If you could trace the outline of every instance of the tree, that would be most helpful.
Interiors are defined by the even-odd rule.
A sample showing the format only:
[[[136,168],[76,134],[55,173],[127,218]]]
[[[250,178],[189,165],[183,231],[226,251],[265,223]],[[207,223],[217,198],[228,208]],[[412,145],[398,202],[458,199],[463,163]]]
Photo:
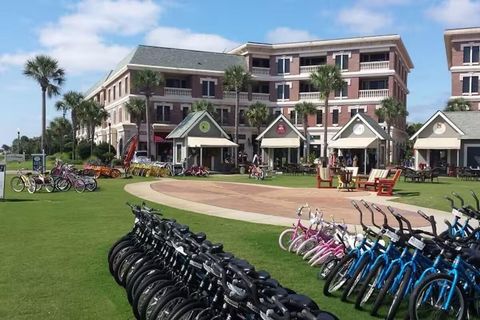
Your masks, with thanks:
[[[150,106],[150,99],[155,92],[155,88],[160,86],[164,84],[164,80],[163,76],[159,73],[151,70],[141,70],[134,73],[133,79],[133,83],[136,89],[141,94],[145,96],[146,114],[147,138],[147,153],[150,158],[151,156],[151,129]]]
[[[67,110],[71,112],[71,116],[72,138],[73,138],[72,143],[72,159],[74,160],[76,159],[75,154],[76,146],[75,148],[76,140],[76,131],[78,128],[78,123],[77,114],[79,110],[84,99],[84,97],[81,93],[73,91],[69,91],[63,95],[63,99],[56,102],[55,106],[58,111],[62,111],[63,115],[63,118],[65,118]]]
[[[50,98],[60,94],[60,88],[65,80],[65,73],[63,69],[58,67],[58,61],[55,59],[45,55],[38,55],[32,59],[26,61],[23,72],[24,75],[37,81],[41,88],[42,94],[42,132],[40,144],[40,149],[43,150],[45,146],[46,120],[46,95]]]
[[[11,147],[5,144],[3,144],[1,148],[3,150],[6,152],[9,152],[11,149]]]
[[[195,101],[192,105],[192,112],[202,111],[206,111],[210,113],[212,115],[216,114],[215,113],[214,107],[212,103],[206,100],[198,100],[200,101]]]
[[[329,106],[328,102],[329,98],[331,92],[337,90],[341,90],[345,83],[341,76],[341,72],[337,66],[333,65],[322,65],[315,71],[310,74],[310,83],[319,90],[320,98],[324,100],[323,121],[324,128],[323,155],[323,160],[325,166],[328,158],[327,138],[328,128],[328,122]]]
[[[463,98],[455,98],[450,100],[449,100],[447,104],[444,109],[444,111],[467,111],[471,110],[471,103]]]
[[[408,112],[403,104],[397,100],[391,97],[387,97],[381,101],[381,107],[375,110],[375,115],[379,118],[384,119],[387,126],[387,133],[390,140],[391,137],[391,128],[395,121],[400,118],[408,116]],[[390,164],[390,141],[387,141],[386,148],[386,165]]]
[[[235,126],[234,142],[238,145],[239,121],[239,95],[241,91],[245,89],[251,80],[251,76],[245,69],[242,65],[235,65],[230,67],[225,70],[224,79],[224,87],[226,91],[235,91],[235,108],[234,112]],[[235,157],[235,163],[237,163],[237,157]]]
[[[133,98],[128,101],[125,105],[126,109],[135,120],[135,121],[137,128],[137,137],[139,140],[140,134],[140,129],[142,120],[142,116],[144,113],[146,109],[144,100],[136,98]],[[137,145],[137,150],[138,148],[138,143]]]
[[[62,117],[57,117],[50,122],[48,129],[50,133],[50,138],[49,149],[50,153],[54,153],[58,151],[63,153],[65,142],[65,137],[69,137],[66,135],[71,132],[72,128],[71,123],[66,119]]]
[[[304,151],[304,157],[306,161],[308,159],[309,151],[309,145],[310,141],[307,130],[308,124],[308,116],[316,114],[316,108],[313,103],[309,102],[300,102],[295,105],[295,110],[297,114],[297,116],[299,116],[303,118],[303,132],[306,139]]]
[[[107,119],[109,115],[107,111],[100,105],[95,101],[91,100],[83,101],[79,109],[78,116],[80,120],[81,124],[87,127],[87,131],[89,135],[90,145],[90,153],[93,154],[95,131],[96,126],[102,125],[100,124]]]
[[[250,106],[246,113],[246,116],[250,125],[257,128],[257,135],[260,135],[261,126],[267,121],[269,115],[268,112],[268,108],[265,103],[257,102]],[[260,146],[258,146],[257,154],[258,153],[260,153]]]

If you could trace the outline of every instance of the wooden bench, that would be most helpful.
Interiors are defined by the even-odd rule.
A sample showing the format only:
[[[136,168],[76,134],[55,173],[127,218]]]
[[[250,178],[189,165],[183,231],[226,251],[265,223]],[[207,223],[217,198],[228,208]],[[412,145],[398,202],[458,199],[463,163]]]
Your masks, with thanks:
[[[401,169],[397,169],[394,175],[391,179],[379,179],[378,182],[378,188],[377,195],[380,196],[392,196],[393,194],[393,189],[396,183],[399,179],[401,175],[402,170]]]
[[[358,188],[362,188],[366,190],[369,188],[373,188],[374,191],[377,191],[377,187],[379,179],[384,179],[388,176],[389,170],[379,169],[372,169],[369,175],[367,180],[362,180],[360,175],[358,179],[357,180],[357,184]]]
[[[317,177],[316,175],[317,183],[317,188],[322,188],[322,183],[328,183],[328,187],[331,188],[332,188],[333,182],[333,177],[330,172],[330,168],[326,167],[318,166],[317,169]]]

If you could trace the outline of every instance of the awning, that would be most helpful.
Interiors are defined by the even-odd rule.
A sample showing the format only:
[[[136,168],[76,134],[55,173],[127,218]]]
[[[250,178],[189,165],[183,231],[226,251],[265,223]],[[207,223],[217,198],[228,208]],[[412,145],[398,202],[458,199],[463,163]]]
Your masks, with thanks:
[[[460,140],[457,138],[417,138],[414,145],[414,149],[438,149],[460,149]]]
[[[377,138],[373,137],[374,138],[340,138],[334,141],[331,141],[328,146],[329,148],[344,149],[363,149],[371,147],[374,143]]]
[[[300,145],[300,141],[298,137],[294,137],[296,138],[263,138],[261,142],[261,148],[298,148]]]
[[[238,145],[231,141],[225,138],[220,138],[200,137],[188,137],[188,144],[187,142],[188,147],[234,147],[238,146]]]

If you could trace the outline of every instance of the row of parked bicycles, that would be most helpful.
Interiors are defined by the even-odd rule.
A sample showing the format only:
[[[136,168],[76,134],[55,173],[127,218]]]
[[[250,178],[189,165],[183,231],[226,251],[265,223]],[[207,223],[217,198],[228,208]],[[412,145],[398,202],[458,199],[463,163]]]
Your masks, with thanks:
[[[193,233],[188,226],[180,224],[174,220],[163,218],[159,212],[144,205],[129,205],[135,218],[133,229],[114,244],[108,254],[108,262],[110,271],[117,283],[125,288],[136,319],[173,319],[177,320],[196,319],[214,320],[225,319],[270,319],[287,320],[291,319],[320,320],[333,320],[337,318],[329,312],[321,311],[313,300],[281,285],[265,271],[256,270],[248,261],[236,257],[231,253],[224,251],[223,244],[210,242],[204,233]]]
[[[445,197],[451,203],[453,218],[445,221],[446,231],[437,234],[437,223],[433,217],[418,210],[418,215],[431,225],[429,230],[413,228],[410,221],[391,207],[384,210],[374,204],[351,202],[360,215],[360,223],[363,229],[363,234],[348,233],[343,224],[327,223],[320,216],[311,215],[311,225],[307,228],[298,220],[294,227],[284,231],[279,238],[279,243],[282,248],[309,257],[316,257],[321,261],[316,263],[321,266],[320,275],[325,278],[324,295],[338,295],[342,301],[352,301],[357,309],[369,310],[371,315],[378,315],[383,306],[387,307],[385,319],[393,319],[403,314],[405,319],[480,319],[480,229],[477,224],[480,217],[480,207],[477,195],[472,191],[471,193],[476,206],[467,205],[460,195],[453,193],[453,197]],[[371,226],[364,225],[364,214],[363,209],[371,215]],[[375,220],[375,212],[382,217],[382,224]],[[395,226],[389,224],[388,216],[397,221]]]
[[[152,177],[164,177],[176,175],[179,176],[191,176],[206,177],[209,175],[209,171],[207,167],[201,166],[193,166],[186,168],[179,168],[178,170],[174,169],[171,163],[159,162],[154,162],[150,163],[132,163],[126,173],[137,176]]]
[[[23,169],[17,171],[17,175],[11,178],[10,185],[15,192],[21,192],[25,190],[30,193],[40,192],[40,191],[44,190],[48,192],[60,191],[65,192],[72,189],[79,193],[86,191],[92,192],[98,189],[98,185],[97,180],[94,175],[89,175],[89,171],[77,170],[74,166],[58,162],[50,172],[41,172],[44,170],[40,170],[37,172],[28,172]]]

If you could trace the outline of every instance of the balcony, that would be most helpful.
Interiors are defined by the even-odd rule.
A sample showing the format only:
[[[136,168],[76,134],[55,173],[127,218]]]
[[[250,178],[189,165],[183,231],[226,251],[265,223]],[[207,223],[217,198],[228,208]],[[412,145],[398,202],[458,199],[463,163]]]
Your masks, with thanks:
[[[252,93],[252,100],[255,101],[269,101],[270,99],[270,94],[268,93]]]
[[[318,92],[300,92],[299,94],[300,100],[320,100],[320,93]]]
[[[188,88],[181,88],[165,87],[164,90],[164,95],[167,96],[174,96],[191,97],[192,95],[192,89]]]
[[[316,71],[318,68],[322,66],[323,65],[309,65],[307,66],[300,66],[300,73],[303,74],[309,74]]]
[[[255,75],[270,75],[270,68],[264,67],[252,67],[252,74]]]
[[[223,96],[224,99],[229,99],[234,100],[236,99],[236,95],[234,91],[224,91]],[[248,93],[246,92],[240,92],[239,95],[239,99],[242,100],[248,100]]]
[[[360,69],[361,71],[368,70],[372,70],[389,69],[389,61],[374,61],[372,62],[361,62],[360,65]]]
[[[380,98],[385,98],[389,96],[389,89],[376,89],[372,90],[359,90],[359,98],[361,99]]]

